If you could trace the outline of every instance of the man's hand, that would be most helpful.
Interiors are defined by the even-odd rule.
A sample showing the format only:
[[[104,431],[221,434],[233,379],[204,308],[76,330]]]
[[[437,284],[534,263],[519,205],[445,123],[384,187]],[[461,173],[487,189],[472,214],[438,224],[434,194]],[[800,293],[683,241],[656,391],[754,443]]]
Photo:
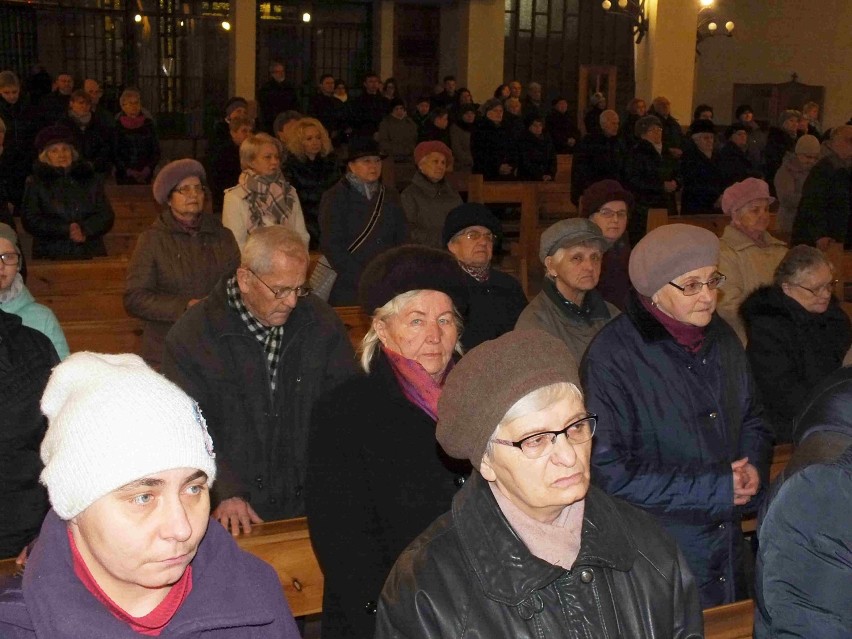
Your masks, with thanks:
[[[510,175],[513,171],[513,167],[508,164],[504,163],[500,165],[499,170],[500,175]]]
[[[69,229],[69,239],[76,243],[82,243],[86,241],[86,237],[78,223],[71,223]]]
[[[731,465],[733,477],[734,504],[739,506],[747,504],[754,495],[758,492],[760,485],[760,479],[757,471],[755,467],[747,462],[749,458],[745,457],[735,461]]]
[[[212,512],[212,517],[220,522],[235,537],[240,536],[240,526],[245,533],[251,533],[251,523],[262,523],[263,521],[246,501],[238,497],[234,497],[225,500],[219,504],[217,508]]]

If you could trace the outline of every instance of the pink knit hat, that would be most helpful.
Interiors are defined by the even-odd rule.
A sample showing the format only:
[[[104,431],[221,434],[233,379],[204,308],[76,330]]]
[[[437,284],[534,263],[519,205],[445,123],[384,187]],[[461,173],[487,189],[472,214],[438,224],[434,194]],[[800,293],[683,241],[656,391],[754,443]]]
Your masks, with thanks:
[[[774,197],[770,196],[768,184],[763,180],[755,178],[748,178],[744,180],[736,183],[726,189],[722,196],[721,206],[724,214],[731,216],[735,212],[752,201],[760,199],[766,199],[770,205],[775,201]]]

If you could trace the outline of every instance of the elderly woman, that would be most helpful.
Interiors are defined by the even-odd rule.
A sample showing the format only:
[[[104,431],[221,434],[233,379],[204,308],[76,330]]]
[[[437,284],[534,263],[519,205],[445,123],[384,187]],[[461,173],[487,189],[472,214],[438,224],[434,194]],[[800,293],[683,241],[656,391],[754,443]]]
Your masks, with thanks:
[[[205,197],[205,171],[200,163],[190,158],[170,162],[159,172],[153,184],[154,199],[164,208],[151,228],[141,234],[128,267],[124,305],[128,313],[145,321],[141,354],[151,366],[160,367],[166,334],[186,309],[205,298],[220,278],[233,272],[240,261],[239,249],[233,236],[215,216],[203,213]]]
[[[293,186],[286,181],[281,170],[281,146],[279,141],[265,133],[259,133],[245,138],[240,147],[240,162],[242,170],[238,185],[225,192],[223,208],[223,225],[231,230],[240,248],[244,246],[247,237],[256,228],[280,224],[297,232],[308,245],[309,239],[298,194]]]
[[[842,365],[844,357],[852,344],[852,330],[849,318],[833,295],[835,282],[832,265],[820,250],[804,245],[799,245],[791,249],[777,267],[772,285],[758,288],[743,303],[740,310],[748,336],[747,352],[771,422],[775,426],[776,442],[791,442],[793,420],[799,412],[812,388]]]
[[[143,112],[140,93],[137,89],[129,88],[123,91],[119,99],[121,110],[115,119],[112,156],[115,166],[115,177],[118,184],[151,184],[154,170],[160,160],[160,147],[155,124],[151,118]]]
[[[408,237],[408,230],[399,195],[396,190],[381,183],[382,158],[377,142],[369,138],[355,138],[350,142],[346,176],[323,195],[320,205],[321,251],[338,274],[329,298],[332,307],[357,304],[357,290],[362,270],[372,258],[387,249],[404,243]]]
[[[414,151],[414,158],[417,170],[412,179],[411,184],[402,191],[401,196],[402,205],[407,219],[412,242],[436,248],[444,248],[442,241],[442,230],[447,214],[462,203],[461,197],[444,178],[448,168],[453,164],[453,153],[444,143],[437,141],[426,141],[417,145]]]
[[[404,246],[383,253],[367,266],[360,285],[361,308],[372,317],[371,327],[362,342],[360,360],[367,375],[350,380],[322,398],[313,409],[307,484],[307,510],[311,539],[325,577],[322,625],[323,639],[373,637],[376,603],[387,575],[397,556],[432,520],[448,508],[457,489],[463,485],[470,470],[468,463],[449,459],[434,443],[437,406],[446,376],[453,367],[460,344],[461,322],[459,312],[465,306],[465,289],[456,264],[446,253],[424,247]]]
[[[26,286],[19,271],[23,261],[18,246],[18,237],[13,228],[6,224],[0,223],[0,310],[20,317],[24,326],[38,330],[49,338],[61,360],[69,355],[69,348],[63,332],[53,312],[47,307],[37,303]]]
[[[804,135],[796,141],[795,152],[786,154],[782,164],[775,175],[774,184],[780,205],[777,215],[777,229],[790,235],[798,209],[804,183],[812,168],[820,159],[821,146],[819,141],[814,135]]]
[[[716,137],[713,121],[706,119],[695,119],[690,128],[692,144],[686,144],[680,163],[680,173],[683,185],[681,208],[682,214],[713,213],[718,209],[719,199],[723,191],[723,175],[719,165],[718,154],[715,149]]]
[[[90,164],[81,160],[73,142],[73,134],[65,127],[51,126],[40,131],[36,139],[38,159],[25,189],[21,215],[24,228],[33,236],[32,258],[67,259],[87,259],[97,256],[106,256],[106,251],[103,236],[113,226],[114,214],[104,193],[103,183]]]
[[[559,221],[547,229],[541,236],[539,256],[545,268],[545,277],[541,291],[522,312],[516,325],[516,329],[538,329],[543,330],[562,340],[568,347],[574,359],[579,362],[592,339],[612,318],[619,314],[618,309],[604,300],[596,288],[600,276],[602,259],[609,245],[598,226],[586,218],[574,218]]]
[[[597,290],[605,300],[620,310],[624,309],[630,287],[628,269],[630,246],[626,231],[630,213],[634,205],[633,195],[614,180],[601,180],[589,186],[583,193],[580,202],[580,215],[586,217],[600,228],[604,237],[611,247],[603,255]]]
[[[720,316],[732,326],[744,345],[746,341],[745,330],[739,312],[739,307],[748,295],[760,286],[771,284],[775,270],[787,251],[786,244],[766,232],[770,222],[769,205],[776,200],[770,196],[767,183],[755,178],[749,178],[726,189],[722,197],[722,207],[725,214],[731,216],[731,222],[725,229],[720,241],[721,249],[719,261],[719,270],[726,275],[726,285],[720,292],[717,310]]]
[[[749,597],[744,567],[747,552],[740,527],[742,514],[755,509],[763,495],[758,492],[768,479],[772,434],[764,420],[745,352],[731,328],[715,314],[718,288],[726,278],[718,271],[719,239],[710,230],[676,223],[655,229],[633,248],[628,269],[634,289],[625,312],[603,328],[588,349],[581,368],[588,409],[599,415],[600,426],[592,459],[595,481],[602,489],[653,514],[678,542],[698,583],[703,608]]]
[[[483,116],[476,124],[471,134],[470,146],[473,160],[472,172],[483,175],[485,180],[500,180],[512,179],[518,164],[517,150],[513,144],[504,125],[504,108],[501,101],[495,98],[486,101],[481,108]]]
[[[310,235],[310,247],[315,250],[319,244],[320,231],[318,215],[320,203],[323,193],[333,186],[340,176],[330,137],[326,129],[316,118],[304,117],[293,128],[293,135],[288,139],[287,158],[283,169],[286,178],[297,191],[302,208],[306,227]]]
[[[695,582],[678,547],[651,517],[590,485],[592,439],[599,418],[586,410],[572,354],[561,341],[540,331],[515,331],[473,349],[450,374],[440,402],[437,441],[450,456],[468,459],[477,471],[453,499],[453,505],[399,557],[383,589],[378,612],[376,638],[486,637],[493,639],[527,637],[668,637],[681,639],[701,637],[703,627]]]

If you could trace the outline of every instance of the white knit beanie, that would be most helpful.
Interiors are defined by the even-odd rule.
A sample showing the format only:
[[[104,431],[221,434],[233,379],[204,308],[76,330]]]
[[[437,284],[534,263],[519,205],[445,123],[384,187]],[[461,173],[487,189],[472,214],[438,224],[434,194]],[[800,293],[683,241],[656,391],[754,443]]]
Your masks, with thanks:
[[[212,485],[216,472],[213,445],[197,403],[179,388],[147,366],[139,356],[127,354],[115,355],[80,352],[70,356],[53,370],[41,401],[41,409],[48,419],[49,426],[41,446],[41,456],[44,466],[40,481],[47,487],[53,509],[63,519],[68,520],[76,516],[101,497],[132,481],[177,467],[203,470],[208,476],[207,486]]]

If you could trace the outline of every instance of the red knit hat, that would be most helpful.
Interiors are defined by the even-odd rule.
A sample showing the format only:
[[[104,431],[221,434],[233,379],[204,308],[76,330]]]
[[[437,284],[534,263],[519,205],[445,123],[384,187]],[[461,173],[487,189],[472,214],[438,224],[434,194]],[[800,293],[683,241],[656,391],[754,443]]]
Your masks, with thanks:
[[[429,154],[435,152],[443,154],[445,157],[448,165],[452,162],[453,158],[452,150],[443,143],[436,140],[422,142],[415,147],[414,156],[415,165],[419,165],[420,161]]]

